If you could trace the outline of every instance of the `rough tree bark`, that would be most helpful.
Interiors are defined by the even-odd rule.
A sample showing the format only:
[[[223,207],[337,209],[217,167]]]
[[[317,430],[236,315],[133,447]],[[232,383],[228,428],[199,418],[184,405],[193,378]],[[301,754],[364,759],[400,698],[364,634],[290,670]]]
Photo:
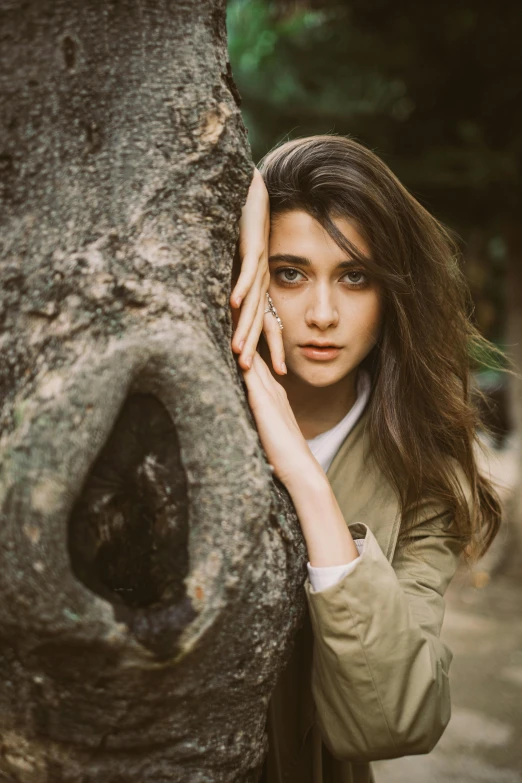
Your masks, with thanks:
[[[231,329],[228,304],[237,222],[253,168],[226,55],[225,0],[0,0],[3,42],[0,111],[2,119],[3,229],[0,306],[0,458],[0,780],[28,783],[145,783],[173,781],[255,781],[266,749],[264,727],[267,701],[303,615],[304,544],[287,498],[274,484],[249,415],[229,345]]]

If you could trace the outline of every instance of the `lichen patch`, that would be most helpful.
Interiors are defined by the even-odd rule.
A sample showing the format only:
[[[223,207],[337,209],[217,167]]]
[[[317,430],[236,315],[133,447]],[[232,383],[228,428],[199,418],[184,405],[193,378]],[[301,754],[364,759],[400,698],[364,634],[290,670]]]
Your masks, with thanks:
[[[232,113],[229,107],[221,101],[217,106],[212,109],[203,116],[201,125],[200,136],[201,141],[208,144],[216,144],[222,133],[227,119]]]
[[[57,374],[49,374],[44,380],[39,389],[39,394],[41,399],[53,399],[60,394],[62,390],[64,381],[63,382],[63,377]]]
[[[36,525],[24,524],[22,529],[24,533],[31,542],[32,544],[36,545],[39,543],[41,536],[41,531],[40,527]]]
[[[54,480],[49,478],[46,478],[39,481],[32,490],[31,497],[32,506],[34,510],[43,514],[48,515],[57,511],[60,506],[60,502],[63,490],[61,486]]]

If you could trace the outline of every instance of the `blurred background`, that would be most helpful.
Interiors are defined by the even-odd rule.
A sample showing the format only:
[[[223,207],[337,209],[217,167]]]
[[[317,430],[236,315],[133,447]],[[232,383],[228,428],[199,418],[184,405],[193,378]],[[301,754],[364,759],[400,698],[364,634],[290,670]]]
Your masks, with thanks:
[[[474,317],[481,332],[508,355],[516,375],[505,373],[505,363],[494,356],[474,356],[476,385],[486,393],[485,417],[492,434],[483,438],[487,450],[479,458],[498,483],[505,510],[505,524],[491,551],[477,565],[464,565],[449,590],[444,635],[455,654],[451,672],[453,707],[451,723],[436,749],[430,755],[375,764],[377,783],[447,782],[519,783],[522,779],[522,465],[519,445],[522,422],[522,342],[522,3],[511,0],[443,0],[421,3],[415,0],[278,0],[229,0],[227,19],[230,57],[255,162],[282,139],[329,132],[353,136],[381,156],[418,200],[457,234],[474,304]]]

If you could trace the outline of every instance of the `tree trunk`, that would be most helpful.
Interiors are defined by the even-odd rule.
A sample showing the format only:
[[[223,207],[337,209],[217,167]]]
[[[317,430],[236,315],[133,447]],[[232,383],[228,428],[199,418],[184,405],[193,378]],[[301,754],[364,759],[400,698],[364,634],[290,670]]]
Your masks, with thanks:
[[[147,783],[257,780],[266,748],[265,717],[269,696],[303,616],[304,542],[287,497],[274,485],[249,414],[229,346],[231,330],[228,301],[238,219],[253,169],[227,60],[224,0],[0,0],[3,36],[1,89],[3,198],[3,240],[0,301],[0,455],[0,780],[24,783]]]

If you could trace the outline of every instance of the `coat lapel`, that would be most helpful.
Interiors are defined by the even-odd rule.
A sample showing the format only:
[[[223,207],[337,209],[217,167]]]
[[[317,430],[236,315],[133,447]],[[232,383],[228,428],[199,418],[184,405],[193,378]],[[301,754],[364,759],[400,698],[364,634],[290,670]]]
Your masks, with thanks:
[[[367,426],[369,413],[367,409],[342,444],[327,471],[327,475],[345,520],[348,525],[358,522],[364,523],[371,529],[387,559],[391,561],[394,552],[400,525],[400,513],[399,502],[395,492],[378,467],[370,452],[369,440]]]
[[[396,545],[400,524],[400,509],[398,499],[393,489],[376,464],[370,452],[367,424],[368,416],[365,412],[343,442],[328,470],[327,475],[347,525],[363,523],[370,528],[387,559],[391,562]],[[309,675],[300,682],[307,683],[300,693],[301,715],[300,743],[314,721],[314,706],[311,692],[308,683],[311,679],[311,662],[309,662]],[[313,639],[309,617],[307,615],[302,633]]]

